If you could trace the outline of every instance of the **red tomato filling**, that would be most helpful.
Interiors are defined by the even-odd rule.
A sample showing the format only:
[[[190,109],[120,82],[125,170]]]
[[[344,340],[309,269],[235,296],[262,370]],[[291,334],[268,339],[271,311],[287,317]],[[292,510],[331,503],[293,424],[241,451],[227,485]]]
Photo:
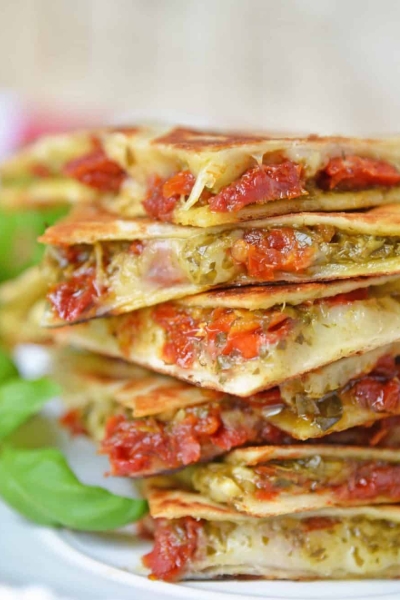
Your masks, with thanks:
[[[394,464],[384,464],[374,461],[358,464],[354,461],[343,461],[343,483],[337,483],[329,480],[315,479],[309,466],[299,471],[283,466],[276,465],[272,463],[255,467],[256,483],[257,490],[255,494],[257,498],[267,500],[272,499],[282,493],[298,494],[305,493],[323,493],[327,491],[333,492],[336,498],[341,501],[350,500],[372,500],[384,495],[387,500],[400,501],[400,465]]]
[[[400,465],[383,465],[371,463],[362,465],[354,470],[344,484],[335,488],[335,495],[341,500],[364,500],[373,499],[383,495],[391,500],[400,500]]]
[[[59,420],[61,425],[69,430],[70,434],[74,436],[79,435],[87,435],[88,432],[83,424],[82,419],[81,411],[78,409],[71,409],[64,414]]]
[[[291,437],[268,423],[259,412],[272,401],[267,393],[252,396],[254,405],[259,411],[254,410],[250,402],[232,397],[218,403],[210,403],[181,409],[178,419],[165,422],[153,417],[129,420],[123,415],[112,416],[107,422],[105,435],[102,445],[102,452],[109,455],[113,475],[124,476],[135,476],[180,468],[186,465],[209,459],[246,443],[260,443],[281,444],[293,441]],[[259,396],[258,402],[254,399]]]
[[[380,381],[372,376],[366,376],[355,383],[351,390],[351,393],[356,403],[363,408],[379,413],[380,412],[394,413],[398,411],[400,407],[400,382],[396,377],[385,382]]]
[[[288,160],[278,164],[265,165],[257,166],[247,171],[236,181],[225,187],[217,194],[209,199],[209,205],[212,212],[233,212],[238,211],[251,204],[265,203],[274,200],[295,198],[307,194],[302,185],[302,167]]]
[[[143,203],[146,212],[152,217],[163,221],[167,221],[171,220],[172,213],[181,196],[189,196],[195,182],[195,177],[188,171],[182,171],[167,180],[162,180],[159,176],[154,176],[149,183],[148,194]]]
[[[218,308],[212,311],[210,320],[206,328],[208,347],[211,356],[215,358],[219,355],[229,356],[235,353],[246,359],[258,358],[262,345],[276,343],[288,334],[292,325],[292,320],[284,313],[272,311],[267,312],[261,317],[254,315],[250,312],[244,312],[240,314],[235,310],[222,308]]]
[[[218,401],[181,409],[177,420],[173,417],[166,422],[154,417],[130,419],[124,414],[115,415],[108,419],[101,452],[108,454],[113,474],[119,476],[135,476],[171,470],[215,457],[233,448],[248,444],[267,444],[278,445],[297,442],[291,436],[268,423],[268,416],[264,416],[264,409],[283,403],[278,387],[242,399],[227,395]],[[368,400],[370,404],[361,406],[377,412],[399,411],[400,391],[397,396],[397,405],[384,403],[386,385],[394,381],[398,384],[397,373],[398,369],[393,358],[388,356],[381,359],[370,374],[350,382],[337,393],[350,395],[353,401],[360,402],[359,385],[364,391],[366,383],[373,382]],[[390,440],[392,430],[396,431],[400,421],[397,417],[378,422],[372,427],[359,427],[325,437],[327,443],[366,445],[394,445]],[[61,421],[75,433],[85,433],[79,410],[68,411]],[[276,493],[272,487],[264,487],[264,496]]]
[[[153,311],[153,320],[165,330],[167,338],[163,348],[163,359],[169,364],[176,364],[184,368],[190,367],[193,363],[195,356],[195,342],[199,330],[199,326],[195,319],[186,311],[177,309],[171,304],[166,303],[155,307]]]
[[[141,255],[144,249],[144,245],[143,241],[139,240],[135,240],[130,243],[129,250],[133,255],[139,256]]]
[[[60,318],[66,321],[71,322],[75,321],[95,305],[96,301],[100,294],[100,290],[96,284],[95,277],[95,270],[92,268],[85,273],[76,275],[64,282],[58,284],[51,288],[47,296],[55,311]]]
[[[302,241],[293,229],[283,227],[264,232],[256,229],[246,233],[241,240],[237,240],[230,251],[235,262],[244,266],[249,276],[265,281],[273,280],[276,272],[296,272],[304,270],[311,266],[318,249],[316,243],[309,245]]]
[[[365,189],[378,186],[387,187],[398,185],[400,184],[400,174],[395,167],[384,161],[370,158],[365,158],[351,155],[346,157],[336,157],[331,159],[318,177],[318,183],[323,189],[345,191],[352,190]]]
[[[249,169],[239,178],[214,195],[205,189],[200,199],[207,202],[212,212],[236,212],[251,204],[259,204],[284,199],[291,199],[308,194],[303,185],[302,167],[288,159],[278,163],[258,165]],[[400,174],[395,167],[384,161],[356,156],[331,158],[327,165],[316,177],[317,184],[324,189],[341,191],[365,189],[378,186],[388,187],[400,184]],[[177,173],[166,181],[157,176],[153,177],[149,184],[148,195],[143,204],[147,213],[157,219],[170,220],[177,203],[182,196],[186,198],[190,195],[196,180],[190,171],[186,170]]]
[[[161,579],[167,581],[174,581],[180,579],[187,568],[187,565],[195,554],[198,546],[200,532],[202,528],[202,522],[188,516],[176,520],[158,519],[154,519],[155,531],[155,538],[153,550],[143,557],[142,561],[144,566],[151,570],[151,578],[156,579]]]
[[[308,194],[303,185],[302,166],[289,160],[278,163],[258,165],[249,169],[239,178],[214,195],[205,189],[200,200],[207,201],[212,212],[233,212],[238,211],[251,204],[258,204],[281,199],[291,199]],[[384,161],[356,156],[331,158],[327,165],[317,176],[317,184],[324,189],[342,191],[364,189],[379,186],[388,187],[400,184],[400,174],[395,167]],[[127,174],[116,162],[108,158],[95,139],[94,150],[81,157],[69,161],[63,168],[64,174],[100,191],[117,193]],[[196,180],[194,176],[189,170],[179,172],[166,180],[154,175],[149,182],[147,198],[143,202],[146,212],[155,219],[170,221],[177,203],[182,196],[186,198],[190,195]],[[41,177],[49,175],[48,168],[34,165],[31,172]]]
[[[92,187],[100,191],[109,192],[118,192],[122,183],[126,177],[125,171],[115,162],[108,158],[102,149],[97,149],[81,157],[70,161],[64,166],[63,173],[68,176],[73,178],[88,186]]]
[[[331,306],[351,303],[357,301],[361,301],[369,299],[369,292],[368,288],[360,288],[349,292],[335,295],[335,296],[323,298],[318,302],[323,303]]]
[[[163,348],[163,359],[169,364],[176,364],[184,368],[191,368],[202,343],[213,360],[219,356],[230,356],[235,355],[247,360],[258,357],[263,344],[276,344],[289,333],[293,323],[291,318],[282,312],[274,311],[266,311],[264,315],[260,316],[247,311],[219,308],[212,310],[201,321],[190,314],[190,312],[167,303],[156,307],[153,311],[153,320],[164,329],[166,334],[166,341]]]
[[[217,194],[213,196],[205,189],[201,196],[201,200],[208,202],[211,210],[217,212],[226,212],[237,211],[250,204],[267,202],[271,200],[296,197],[308,193],[302,188],[301,167],[289,161],[285,161],[279,164],[257,166],[245,172],[238,180],[227,186]],[[143,203],[146,212],[155,218],[168,221],[171,217],[177,203],[182,196],[189,197],[196,180],[193,174],[187,170],[178,173],[167,180],[163,180],[158,176],[153,177],[149,183],[148,194]]]

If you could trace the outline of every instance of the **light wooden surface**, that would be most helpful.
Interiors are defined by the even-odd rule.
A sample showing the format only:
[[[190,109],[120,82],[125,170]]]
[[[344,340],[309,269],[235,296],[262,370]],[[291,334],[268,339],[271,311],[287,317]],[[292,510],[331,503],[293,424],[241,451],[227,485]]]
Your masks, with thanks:
[[[0,0],[0,85],[49,102],[60,101],[67,106],[107,106],[118,115],[130,115],[133,120],[140,117],[166,119],[197,124],[261,127],[268,129],[329,132],[400,132],[400,1],[390,0]]]

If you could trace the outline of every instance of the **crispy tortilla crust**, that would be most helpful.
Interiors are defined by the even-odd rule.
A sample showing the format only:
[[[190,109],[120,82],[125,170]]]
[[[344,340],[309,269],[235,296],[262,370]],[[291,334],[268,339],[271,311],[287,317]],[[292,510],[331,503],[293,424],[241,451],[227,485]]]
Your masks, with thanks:
[[[397,275],[389,276],[368,277],[328,282],[319,282],[292,284],[267,285],[235,287],[214,291],[206,292],[178,300],[177,304],[187,307],[212,308],[218,307],[254,310],[267,309],[279,305],[298,305],[306,302],[334,296],[338,294],[345,294],[357,289],[366,288],[370,286],[379,286],[392,285],[400,290],[400,283]],[[381,287],[382,293],[386,292],[386,287]]]
[[[122,410],[132,411],[132,418],[138,418],[161,415],[172,415],[177,411],[198,405],[206,405],[211,402],[221,402],[235,397],[191,385],[172,378],[159,375],[128,363],[92,354],[60,350],[55,354],[53,370],[54,375],[62,386],[64,401],[70,409],[83,408],[90,404],[95,412],[97,405],[100,411],[101,399],[112,402]],[[294,395],[283,398],[281,411],[268,417],[263,415],[263,419],[273,424],[293,437],[302,440],[326,435],[361,425],[371,424],[388,416],[400,414],[400,402],[398,408],[386,412],[369,409],[356,404],[348,403],[343,404],[343,413],[336,419],[332,419],[328,427],[319,427],[312,417],[298,416],[296,412],[296,398],[299,394],[306,398],[311,398],[316,401],[328,393],[347,384],[349,380],[359,377],[371,371],[381,356],[396,355],[400,346],[395,344],[381,348],[361,356],[351,357],[322,368],[310,374],[314,380],[314,388],[318,390],[319,395],[314,392],[312,387],[307,391],[303,385],[302,378],[293,380]],[[293,403],[293,408],[284,408],[283,402]],[[330,380],[326,382],[328,372]],[[346,373],[346,380],[341,374]]]
[[[96,201],[117,213],[133,216],[145,215],[142,202],[146,198],[148,181],[151,176],[167,178],[187,168],[198,179],[188,200],[179,203],[172,216],[173,222],[203,227],[307,210],[346,210],[396,202],[400,200],[399,187],[370,189],[353,192],[332,193],[319,190],[298,198],[272,201],[262,205],[254,205],[232,213],[213,213],[208,206],[198,206],[197,202],[205,187],[216,192],[238,178],[248,169],[261,163],[264,155],[281,155],[291,161],[301,164],[306,177],[311,178],[334,156],[353,155],[385,161],[400,170],[400,142],[398,138],[380,140],[314,136],[304,137],[200,132],[182,128],[156,128],[138,127],[80,132],[43,138],[22,151],[1,166],[0,175],[4,182],[0,203],[25,205],[44,203],[37,186],[46,181],[44,176],[16,185],[12,182],[30,174],[36,165],[48,168],[54,183],[44,187],[45,202],[49,204],[62,202],[82,204],[89,201]],[[94,139],[109,159],[120,165],[129,174],[118,195],[103,193],[97,190],[85,191],[85,186],[69,188],[70,180],[57,181],[65,164],[88,153],[93,146]]]
[[[231,287],[220,290],[214,290],[184,297],[176,300],[176,306],[205,309],[218,307],[230,309],[265,310],[279,305],[283,306],[290,305],[294,306],[341,294],[346,294],[354,290],[366,288],[373,286],[380,286],[381,294],[396,294],[400,292],[400,281],[398,273],[388,275],[378,275],[374,277],[361,277],[342,280],[293,284],[288,283],[252,286],[243,286]],[[67,323],[58,316],[52,308],[48,306],[42,321],[43,327],[62,327]],[[135,310],[137,306],[124,305],[124,314],[120,318],[129,318],[129,312]],[[150,305],[166,302],[164,298],[155,300],[154,294],[149,293]],[[111,309],[100,316],[104,317],[108,315],[119,316],[121,311],[119,307],[115,311]],[[139,319],[147,318],[146,307],[135,313]],[[86,317],[81,317],[81,319],[77,318],[74,322],[87,321]]]
[[[181,481],[173,476],[156,476],[142,481],[141,486],[142,495],[149,501],[150,513],[153,518],[159,518],[174,519],[189,516],[194,518],[217,521],[250,522],[257,522],[258,518],[240,512],[231,507],[213,501],[198,492],[189,491]],[[308,518],[315,515],[322,516],[342,517],[347,516],[367,516],[371,518],[382,519],[386,518],[394,522],[400,522],[400,505],[390,505],[370,506],[336,507],[330,507],[316,511],[307,511],[304,516]],[[302,514],[296,513],[295,518],[302,518]]]
[[[312,282],[345,279],[363,276],[382,276],[400,273],[400,241],[396,234],[400,229],[400,205],[384,211],[374,210],[368,212],[377,214],[376,218],[369,214],[303,214],[249,223],[240,226],[212,228],[205,233],[201,228],[181,227],[142,218],[127,220],[116,219],[109,214],[97,209],[80,209],[46,231],[40,240],[49,245],[44,263],[46,272],[53,285],[50,290],[55,318],[72,322],[113,314],[119,314],[218,288],[285,281],[292,282]],[[297,222],[300,227],[310,225],[316,227],[307,238],[307,229],[301,230],[312,245],[309,262],[297,267],[294,262],[275,267],[267,249],[251,260],[252,267],[246,266],[246,258],[238,262],[234,258],[235,249],[240,253],[247,244],[244,240],[248,230],[250,235],[266,235],[287,236],[288,256],[293,253],[301,263],[304,247],[295,242]],[[81,309],[79,297],[73,301],[76,282],[85,273],[96,281],[91,300]],[[323,244],[323,250],[317,249],[322,242],[317,229],[332,225],[347,236],[362,235],[356,243],[351,237],[338,242]],[[127,242],[137,244],[143,240],[137,255]],[[252,241],[248,256],[254,256],[258,244]],[[76,258],[82,248],[85,257],[80,261]],[[355,243],[358,249],[353,257],[350,249]],[[341,248],[350,255],[345,259],[341,255]],[[73,251],[68,254],[68,245],[74,245]],[[374,237],[363,238],[364,233]],[[87,244],[84,248],[75,244]],[[376,255],[378,245],[380,254]]]
[[[400,491],[398,466],[400,462],[400,451],[382,448],[364,448],[347,446],[340,446],[340,451],[332,445],[269,446],[237,449],[224,456],[223,461],[232,466],[228,469],[223,465],[215,463],[195,467],[192,481],[195,489],[208,496],[214,501],[225,503],[246,514],[263,518],[277,515],[317,510],[331,506],[354,506],[391,503],[397,503]],[[263,495],[262,483],[251,492],[248,488],[248,481],[257,481],[257,468],[266,469],[267,473],[269,461],[274,461],[272,468],[281,461],[299,461],[297,466],[303,470],[303,478],[309,474],[312,479],[318,471],[320,464],[324,470],[328,464],[341,464],[345,472],[348,464],[350,468],[350,479],[346,493],[339,492],[347,485],[347,481],[336,484],[338,491],[329,485],[313,488],[309,481],[304,484],[300,475],[297,483],[291,488],[275,486],[272,493],[268,485],[268,474],[261,475],[265,480],[267,493]],[[388,469],[393,478],[389,492],[389,473],[380,474],[381,469]],[[377,482],[381,476],[383,487]],[[284,479],[285,475],[281,473],[277,476]]]
[[[398,287],[398,278],[385,277],[316,284],[305,284],[297,286],[262,286],[255,288],[203,294],[181,303],[186,306],[209,306],[213,308],[220,306],[243,307],[258,310],[285,303],[294,304],[374,285],[370,291],[371,298],[337,305],[325,303],[303,307],[305,316],[309,310],[314,314],[312,327],[301,318],[285,337],[286,345],[279,345],[277,340],[268,346],[269,354],[248,359],[242,357],[222,366],[205,348],[203,353],[206,363],[195,357],[191,365],[181,365],[176,361],[166,362],[163,355],[167,332],[153,320],[152,309],[145,309],[114,318],[96,319],[71,327],[61,327],[52,334],[62,344],[67,343],[106,355],[123,358],[155,371],[171,375],[205,387],[244,397],[261,390],[281,384],[285,380],[299,375],[345,357],[364,352],[398,341],[400,337],[400,330],[397,325],[400,309],[395,294]],[[59,325],[56,323],[47,321],[47,325]],[[196,319],[201,318],[201,312],[197,314]]]
[[[400,452],[396,450],[369,448],[361,448],[349,446],[341,446],[339,455],[336,447],[321,444],[315,445],[310,446],[306,445],[286,446],[268,446],[252,447],[235,450],[231,452],[224,457],[224,462],[234,465],[240,465],[253,466],[273,460],[291,460],[311,458],[318,455],[324,458],[331,458],[341,460],[351,459],[384,461],[397,463],[400,462]]]
[[[95,206],[77,207],[66,217],[47,229],[39,239],[42,243],[54,245],[61,244],[71,245],[76,244],[93,244],[99,241],[136,240],[189,238],[198,233],[204,233],[202,228],[178,226],[168,223],[154,221],[147,217],[124,219],[118,219],[115,215]],[[373,209],[362,213],[357,212],[353,213],[299,213],[242,223],[238,226],[245,231],[249,229],[263,229],[279,227],[293,227],[330,225],[346,232],[354,234],[381,236],[398,236],[400,225],[400,205],[393,204]],[[237,224],[230,224],[223,226],[216,226],[208,229],[206,233],[217,236],[222,232],[238,228]]]
[[[398,565],[399,549],[396,539],[400,520],[399,507],[383,505],[379,507],[339,507],[263,519],[245,516],[210,501],[203,496],[180,489],[174,480],[161,482],[157,479],[147,483],[144,492],[149,501],[152,520],[147,517],[148,531],[155,535],[154,551],[144,557],[143,562],[152,572],[152,577],[168,580],[187,579],[212,579],[220,577],[250,576],[266,579],[327,579],[400,577]]]

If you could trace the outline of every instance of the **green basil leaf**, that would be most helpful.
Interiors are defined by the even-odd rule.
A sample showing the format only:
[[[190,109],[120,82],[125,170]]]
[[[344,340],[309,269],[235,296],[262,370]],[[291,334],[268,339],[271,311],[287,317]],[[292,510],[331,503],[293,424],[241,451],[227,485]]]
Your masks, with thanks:
[[[59,387],[50,380],[46,378],[42,378],[35,380],[25,380],[17,378],[8,381],[0,386],[0,440],[8,435],[17,428],[30,417],[37,413],[47,401],[59,393]]]
[[[10,378],[18,376],[18,371],[16,367],[9,354],[4,350],[0,348],[0,383]]]
[[[24,486],[20,484],[18,478],[13,476],[13,472],[9,469],[13,466],[7,458],[8,449],[4,449],[0,458],[0,495],[8,504],[22,515],[40,525],[53,526],[59,525],[53,518],[47,516],[40,506],[36,506],[32,500],[29,491]]]
[[[70,528],[89,531],[101,531],[118,528],[139,519],[147,511],[147,501],[117,496],[102,488],[82,484],[71,471],[61,452],[53,448],[48,448],[33,450],[19,449],[6,446],[0,456],[0,495],[13,507],[29,518],[39,523],[63,525]]]

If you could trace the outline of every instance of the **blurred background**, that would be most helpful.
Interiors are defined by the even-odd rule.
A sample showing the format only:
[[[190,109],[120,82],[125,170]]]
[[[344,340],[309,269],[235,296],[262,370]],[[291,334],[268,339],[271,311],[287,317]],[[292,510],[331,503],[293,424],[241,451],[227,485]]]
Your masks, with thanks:
[[[320,132],[370,133],[390,133],[399,131],[400,103],[400,3],[396,0],[40,0],[0,0],[0,88],[8,103],[25,110],[27,101],[36,107],[37,124],[30,123],[29,137],[43,127],[57,129],[59,117],[65,120],[65,126],[107,119],[164,119],[195,124]]]
[[[370,134],[394,134],[400,132],[400,3],[396,0],[33,0],[0,0],[0,158],[22,144],[44,133],[111,122],[115,123],[164,121],[201,127],[226,127],[319,133]],[[17,239],[20,222],[6,222],[4,215],[0,215],[0,238],[8,245],[7,232]],[[34,216],[34,237],[43,226]],[[10,274],[0,260],[0,272]],[[27,266],[25,251],[23,265]]]

